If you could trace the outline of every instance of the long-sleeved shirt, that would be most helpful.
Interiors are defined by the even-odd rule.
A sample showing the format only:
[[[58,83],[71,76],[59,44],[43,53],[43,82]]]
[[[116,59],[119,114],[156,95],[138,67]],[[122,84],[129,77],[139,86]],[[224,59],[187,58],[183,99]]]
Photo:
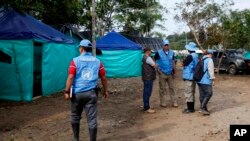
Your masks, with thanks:
[[[210,79],[215,79],[214,70],[214,64],[212,58],[210,61],[209,59],[208,66],[208,73],[210,77]]]

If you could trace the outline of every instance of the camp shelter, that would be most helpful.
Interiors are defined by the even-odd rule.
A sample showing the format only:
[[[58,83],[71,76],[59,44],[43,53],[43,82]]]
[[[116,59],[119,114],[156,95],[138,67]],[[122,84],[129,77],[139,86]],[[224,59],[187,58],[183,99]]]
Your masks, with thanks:
[[[144,37],[135,36],[123,33],[122,34],[122,35],[134,42],[138,44],[143,48],[144,48],[148,47],[152,49],[153,52],[157,52],[158,50],[162,48],[163,44],[162,39],[160,38]]]
[[[16,12],[16,11],[10,8],[7,10],[2,10],[0,13],[0,80],[0,99],[18,101],[32,101],[32,98],[39,95],[44,96],[50,95],[63,89],[66,81],[68,67],[73,57],[77,55],[76,45],[73,40],[62,33],[47,25],[37,20],[28,14]]]
[[[86,37],[86,36],[81,33],[83,32],[79,32],[78,27],[76,25],[70,24],[64,24],[60,29],[59,31],[72,38],[76,41],[79,42],[83,39],[87,39],[91,40],[91,35]]]
[[[121,78],[126,77],[132,77],[141,76],[142,51],[142,50],[141,46],[126,38],[120,34],[114,31],[112,31],[95,42],[98,49],[102,50],[102,55],[96,57],[101,60],[105,67],[107,77]]]

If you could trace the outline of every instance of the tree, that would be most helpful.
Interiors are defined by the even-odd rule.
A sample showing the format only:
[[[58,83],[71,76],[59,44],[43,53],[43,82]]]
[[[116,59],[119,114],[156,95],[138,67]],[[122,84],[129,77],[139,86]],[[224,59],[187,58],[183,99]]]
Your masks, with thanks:
[[[250,47],[250,26],[249,28],[250,20],[250,10],[245,10],[243,11],[230,11],[230,14],[228,15],[223,15],[222,18],[222,23],[224,30],[225,34],[226,33],[225,37],[226,36],[225,40],[226,44],[225,45],[231,48],[242,48],[249,49]]]
[[[160,3],[155,0],[130,0],[126,1],[120,1],[120,3],[117,8],[116,12],[117,12],[114,17],[114,19],[118,21],[118,26],[122,27],[124,31],[128,31],[139,30],[142,34],[147,36],[150,35],[151,30],[156,26],[160,27],[160,28],[164,27],[159,24],[155,22],[159,20],[164,20],[162,15],[164,14],[160,11],[162,11],[166,12],[165,8],[159,4]]]
[[[172,35],[169,35],[167,38],[170,40],[171,44],[171,48],[177,50],[181,50],[185,49],[186,42],[194,41],[194,38],[191,32],[186,33],[184,32],[180,34],[178,34],[176,33]]]
[[[4,6],[5,7],[9,7],[9,6],[17,10],[22,12],[26,12],[43,21],[44,23],[58,27],[66,23],[80,24],[80,23],[84,22],[82,19],[82,14],[85,12],[81,11],[82,9],[82,1],[80,0],[69,0],[71,1],[63,0],[48,0],[45,2],[42,0],[33,0],[35,1],[29,0],[21,0],[23,1],[17,0],[2,0],[0,4]]]
[[[178,3],[176,3],[176,9],[179,9],[181,12],[175,16],[176,21],[181,21],[187,23],[187,25],[194,36],[197,43],[201,48],[205,41],[206,30],[205,29],[211,25],[219,21],[219,18],[222,13],[227,9],[227,7],[233,4],[231,0],[224,0],[222,4],[216,3],[212,0],[186,0],[186,1]],[[199,36],[204,36],[203,38],[199,38]],[[201,33],[203,34],[198,34]]]
[[[145,35],[152,35],[151,30],[156,26],[163,28],[163,26],[155,22],[159,20],[164,20],[162,16],[163,15],[162,11],[166,12],[163,6],[162,6],[155,0],[129,0],[125,1],[117,0],[97,0],[96,5],[96,12],[97,16],[96,23],[96,33],[101,36],[106,32],[109,32],[111,29],[119,27],[120,30],[131,31],[139,31]],[[86,29],[84,30],[92,30],[92,21],[91,8],[92,0],[47,0],[46,2],[43,0],[1,0],[0,5],[7,7],[12,7],[19,11],[26,12],[32,15],[47,24],[52,25],[56,27],[61,27],[61,25],[67,24],[80,25]]]
[[[81,11],[82,9],[81,4],[82,4],[81,0],[49,0],[45,2],[43,2],[44,11],[41,14],[43,18],[42,20],[46,23],[50,25],[62,25],[66,23],[80,24],[80,23],[84,21],[80,18],[82,18],[83,11]]]
[[[206,38],[204,42],[204,46],[209,46],[207,47],[215,45],[217,46],[221,44],[224,38],[222,37],[224,36],[223,33],[224,33],[222,27],[222,26],[217,23],[215,23],[206,28]]]
[[[114,24],[113,21],[113,15],[115,12],[115,7],[117,7],[118,3],[117,4],[116,0],[99,0],[97,4],[97,33],[99,36],[103,36],[106,31],[110,31],[112,28]]]

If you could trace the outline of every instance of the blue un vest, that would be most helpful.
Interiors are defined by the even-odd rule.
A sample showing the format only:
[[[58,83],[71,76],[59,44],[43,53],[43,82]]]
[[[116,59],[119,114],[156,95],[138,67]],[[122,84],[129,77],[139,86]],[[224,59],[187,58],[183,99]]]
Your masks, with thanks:
[[[98,77],[100,65],[100,61],[96,58],[90,53],[85,53],[73,59],[74,62],[76,66],[76,74],[73,83],[72,88],[73,86],[73,93],[75,94],[93,89],[97,86],[98,81]]]
[[[199,58],[198,60],[198,55],[195,53],[191,53],[192,59],[193,57],[192,63],[191,61],[189,65],[184,67],[183,70],[182,76],[184,80],[193,80],[193,76],[195,67],[197,65]]]
[[[157,63],[159,67],[160,71],[167,75],[172,74],[173,68],[173,60],[174,52],[171,50],[168,51],[168,54],[165,53],[163,49],[160,49],[158,52],[158,53],[160,57],[161,58],[157,60]]]
[[[206,57],[208,56],[205,56],[201,59],[205,59],[204,62],[204,66],[202,67],[204,67],[204,71],[206,71],[206,72],[202,78],[200,82],[197,83],[201,84],[212,85],[212,80],[210,78],[209,73],[207,69],[208,69],[208,62],[212,60],[213,59],[209,58]],[[204,58],[207,58],[208,59],[206,59]]]

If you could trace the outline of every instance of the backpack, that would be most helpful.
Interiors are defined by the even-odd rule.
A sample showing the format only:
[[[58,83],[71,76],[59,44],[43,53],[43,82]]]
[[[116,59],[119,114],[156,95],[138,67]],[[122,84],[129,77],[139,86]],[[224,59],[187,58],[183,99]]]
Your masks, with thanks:
[[[204,60],[207,58],[200,60],[195,67],[194,71],[193,80],[197,82],[199,82],[207,71],[208,70],[204,71]]]

